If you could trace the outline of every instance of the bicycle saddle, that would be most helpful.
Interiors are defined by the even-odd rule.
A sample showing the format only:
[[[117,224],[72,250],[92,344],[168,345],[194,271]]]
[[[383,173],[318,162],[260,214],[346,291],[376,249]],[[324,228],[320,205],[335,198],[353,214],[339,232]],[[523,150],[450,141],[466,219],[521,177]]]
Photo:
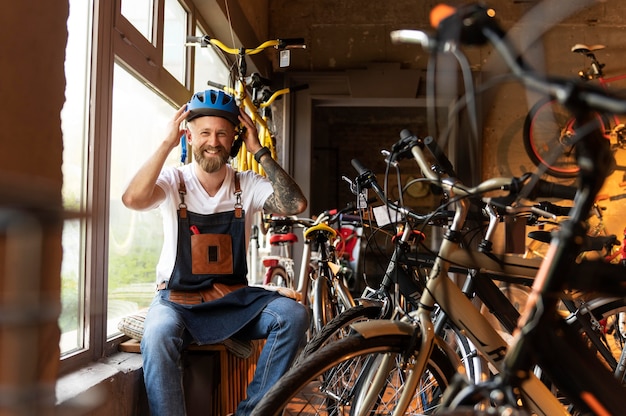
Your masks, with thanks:
[[[334,239],[337,235],[336,230],[323,223],[321,223],[316,225],[309,228],[303,233],[305,238],[310,240],[314,238],[314,235],[319,232],[326,234],[328,239]]]
[[[293,233],[287,233],[283,234],[275,234],[270,237],[270,244],[273,245],[277,245],[285,242],[290,243],[294,243],[298,241],[297,236]]]
[[[571,49],[572,52],[577,53],[585,53],[592,52],[592,51],[604,49],[607,46],[599,44],[595,45],[575,44]]]

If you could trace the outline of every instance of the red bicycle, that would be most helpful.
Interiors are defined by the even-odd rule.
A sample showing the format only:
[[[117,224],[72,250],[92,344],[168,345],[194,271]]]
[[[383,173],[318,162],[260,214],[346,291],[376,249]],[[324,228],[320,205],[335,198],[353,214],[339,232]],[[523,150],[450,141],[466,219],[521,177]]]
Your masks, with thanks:
[[[577,165],[574,150],[576,145],[573,124],[575,120],[557,100],[547,97],[538,101],[527,114],[524,125],[523,140],[526,151],[531,160],[538,166],[545,169],[546,173],[555,177],[564,178],[575,177],[580,169]],[[590,59],[590,65],[579,72],[580,78],[585,81],[595,80],[604,88],[617,81],[626,80],[626,74],[617,75],[612,77],[605,77],[604,70],[605,64],[599,62],[593,51],[604,49],[605,45],[591,45],[577,44],[570,48],[572,52],[581,54]],[[614,151],[626,148],[626,127],[616,115],[598,114],[599,119],[604,127],[605,135],[611,142]],[[615,166],[621,170],[626,168]]]

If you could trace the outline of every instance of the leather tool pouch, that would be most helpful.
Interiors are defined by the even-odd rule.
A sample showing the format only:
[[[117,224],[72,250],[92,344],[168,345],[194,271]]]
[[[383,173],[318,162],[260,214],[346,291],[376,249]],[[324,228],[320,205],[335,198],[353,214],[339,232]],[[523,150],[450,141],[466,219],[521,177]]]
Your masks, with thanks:
[[[220,283],[215,283],[212,287],[197,291],[186,291],[170,290],[169,296],[169,300],[178,304],[185,305],[195,305],[219,299],[230,293],[247,286],[244,284],[229,285]]]

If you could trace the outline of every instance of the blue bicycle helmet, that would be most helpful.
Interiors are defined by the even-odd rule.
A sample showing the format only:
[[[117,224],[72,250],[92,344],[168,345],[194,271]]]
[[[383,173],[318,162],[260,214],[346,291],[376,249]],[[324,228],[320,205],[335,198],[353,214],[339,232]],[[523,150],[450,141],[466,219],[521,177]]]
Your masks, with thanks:
[[[238,117],[240,113],[239,109],[235,101],[234,97],[221,91],[209,89],[205,91],[195,93],[187,105],[187,109],[191,111],[186,121],[190,121],[201,116],[216,116],[224,118],[228,120],[236,126],[240,124]]]

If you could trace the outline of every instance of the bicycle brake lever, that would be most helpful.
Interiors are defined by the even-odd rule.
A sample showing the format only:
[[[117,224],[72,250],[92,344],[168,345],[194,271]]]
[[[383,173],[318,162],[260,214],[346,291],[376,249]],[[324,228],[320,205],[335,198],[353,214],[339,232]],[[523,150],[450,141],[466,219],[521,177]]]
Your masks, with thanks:
[[[355,196],[357,193],[356,185],[351,179],[344,175],[343,176],[342,174],[341,179],[348,183],[350,190]]]
[[[393,157],[392,153],[387,150],[383,150],[385,149],[381,150],[381,154],[386,158],[384,159],[385,163],[393,167],[397,167],[397,162],[393,159],[392,155]]]

